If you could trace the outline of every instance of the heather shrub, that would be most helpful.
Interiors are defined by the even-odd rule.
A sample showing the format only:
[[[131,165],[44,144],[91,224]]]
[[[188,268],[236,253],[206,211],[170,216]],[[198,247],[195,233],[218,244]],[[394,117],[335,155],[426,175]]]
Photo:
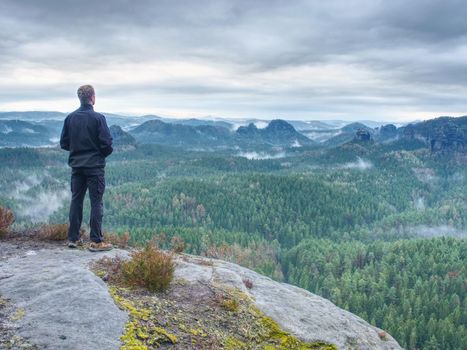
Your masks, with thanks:
[[[43,225],[39,230],[38,234],[38,238],[44,240],[59,241],[66,240],[68,236],[68,231],[69,225],[67,224],[56,224],[52,225]]]
[[[68,239],[68,234],[69,224],[43,224],[39,229],[37,233],[37,238],[42,240],[57,241],[63,241]],[[82,227],[79,235],[80,239],[84,240],[88,240],[89,236]]]
[[[0,237],[4,235],[8,232],[10,226],[14,223],[15,219],[14,215],[12,211],[6,208],[2,207],[0,207]]]
[[[175,267],[172,255],[162,251],[153,244],[149,244],[143,249],[131,253],[131,259],[122,263],[121,267],[123,280],[128,284],[144,287],[153,292],[166,290],[172,280]]]
[[[104,241],[110,243],[119,248],[124,248],[128,247],[130,239],[131,238],[129,232],[124,232],[123,234],[111,233],[104,233]]]
[[[122,257],[117,255],[118,256],[112,257],[105,256],[97,261],[95,265],[98,275],[104,280],[110,283],[117,284],[123,283],[122,270],[122,266],[125,261]]]

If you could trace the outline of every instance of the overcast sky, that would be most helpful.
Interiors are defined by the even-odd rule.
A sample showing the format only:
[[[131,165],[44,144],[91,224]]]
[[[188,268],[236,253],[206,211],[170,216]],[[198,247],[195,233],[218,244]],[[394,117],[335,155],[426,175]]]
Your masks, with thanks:
[[[276,1],[272,0],[227,1],[219,0],[154,1],[40,0],[0,0],[0,111],[23,110],[55,110],[67,112],[77,108],[76,88],[87,83],[95,85],[97,97],[96,110],[137,115],[150,114],[178,117],[244,117],[296,119],[366,119],[396,121],[433,118],[442,115],[467,115],[467,2],[463,0],[357,0]]]

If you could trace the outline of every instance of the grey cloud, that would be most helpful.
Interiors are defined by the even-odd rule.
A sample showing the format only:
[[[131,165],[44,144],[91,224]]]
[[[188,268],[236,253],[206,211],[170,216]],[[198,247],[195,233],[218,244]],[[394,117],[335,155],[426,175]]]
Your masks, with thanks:
[[[267,67],[327,60],[329,55],[347,54],[370,47],[379,47],[403,41],[412,43],[423,35],[404,35],[411,32],[418,33],[428,32],[427,28],[441,36],[443,31],[433,31],[428,23],[452,23],[438,13],[444,13],[450,18],[462,18],[462,11],[458,11],[456,6],[447,14],[445,2],[436,1],[431,13],[422,2],[378,2],[379,6],[372,5],[374,1],[329,1],[325,2],[311,1],[272,2],[268,1],[114,1],[110,2],[80,1],[50,1],[6,1],[2,13],[14,15],[24,29],[42,37],[33,39],[64,37],[84,46],[91,52],[118,53],[122,56],[148,52],[164,55],[166,50],[171,54],[186,54],[204,57],[219,56],[245,63],[259,62]],[[465,21],[457,21],[450,25],[450,33],[465,32]],[[37,25],[30,26],[31,21]],[[445,8],[440,12],[438,7]]]
[[[444,1],[440,0],[432,1],[409,1],[398,0],[394,1],[386,2],[384,7],[381,8],[380,17],[384,18],[384,23],[387,23],[389,27],[402,30],[410,37],[429,42],[436,40],[442,41],[446,40],[450,41],[454,38],[461,37],[465,38],[467,30],[467,23],[465,20],[467,13],[467,8],[464,0],[452,0]]]
[[[225,86],[206,77],[206,82],[180,78],[163,86],[148,83],[127,87],[117,85],[103,90],[116,95],[131,88],[133,93],[176,94],[195,99],[199,96],[224,96],[225,106],[237,103],[240,96],[247,101],[258,100],[257,110],[281,110],[285,104],[278,105],[277,101],[288,101],[285,108],[319,109],[339,112],[346,108],[358,109],[354,105],[360,102],[362,110],[390,105],[408,106],[421,109],[466,109],[459,92],[467,89],[467,4],[460,0],[417,0],[277,1],[235,1],[219,0],[181,1],[119,0],[113,1],[29,0],[0,2],[0,74],[15,65],[27,64],[58,69],[64,72],[85,71],[94,66],[105,66],[110,63],[149,62],[160,60],[181,60],[223,65],[237,73],[239,78],[246,79],[257,73],[272,73],[284,68],[333,64],[363,67],[376,79],[355,91],[337,86],[326,90],[317,87],[290,89],[268,89]],[[9,92],[0,92],[0,101],[16,98],[12,92],[18,92],[17,100],[41,96],[27,87],[12,86]],[[64,97],[62,90],[69,87],[65,84],[57,84],[51,93]],[[244,102],[255,112],[253,102]],[[311,103],[303,102],[308,97]],[[208,108],[213,102],[206,102]]]

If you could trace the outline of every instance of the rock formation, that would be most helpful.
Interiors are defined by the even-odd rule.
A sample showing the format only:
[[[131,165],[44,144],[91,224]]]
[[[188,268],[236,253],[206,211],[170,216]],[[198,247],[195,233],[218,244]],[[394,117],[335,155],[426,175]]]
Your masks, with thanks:
[[[33,248],[0,241],[0,295],[12,301],[21,312],[21,317],[17,318],[16,336],[33,347],[55,349],[118,349],[121,345],[119,339],[128,320],[127,314],[118,308],[102,279],[90,271],[89,263],[103,256],[114,257],[118,254],[126,258],[128,252],[122,249],[100,254],[94,254],[84,250],[68,250],[60,245]],[[201,302],[216,288],[227,288],[245,296],[263,313],[277,322],[281,328],[303,341],[335,344],[340,349],[402,349],[393,338],[354,315],[337,307],[329,301],[292,285],[277,282],[232,263],[187,255],[179,255],[176,259],[176,267],[172,290],[173,295],[187,296],[188,308],[201,313]],[[175,341],[169,345],[173,349],[183,349]],[[194,334],[203,338],[202,331],[190,330]],[[199,295],[196,291],[205,291]],[[233,341],[232,349],[236,348]]]
[[[422,140],[430,148],[432,152],[441,152],[446,154],[453,153],[465,153],[467,150],[467,116],[461,117],[441,117],[424,121],[414,124],[409,124],[398,129],[398,134],[407,140]]]
[[[382,125],[379,131],[379,135],[381,139],[385,140],[390,139],[397,137],[397,127],[394,125],[392,124]]]
[[[367,142],[371,140],[371,135],[369,131],[365,129],[358,129],[355,135],[355,140],[358,141],[363,142]]]
[[[448,121],[433,133],[433,134],[430,138],[430,147],[432,152],[437,151],[463,151],[467,145],[467,141],[465,136],[461,128],[457,125],[452,122]]]
[[[388,335],[384,340],[380,338],[381,330],[374,327],[355,315],[339,308],[329,301],[300,288],[284,283],[279,283],[248,269],[235,264],[219,260],[213,260],[213,266],[208,266],[203,263],[204,258],[192,257],[188,261],[179,261],[176,273],[177,277],[187,279],[190,283],[205,282],[216,282],[235,287],[252,297],[257,307],[267,315],[272,318],[285,330],[293,334],[302,340],[309,342],[323,341],[327,343],[335,344],[340,349],[358,349],[362,350],[391,349],[401,349],[395,340]],[[249,290],[245,285],[244,280],[251,281],[253,287]]]

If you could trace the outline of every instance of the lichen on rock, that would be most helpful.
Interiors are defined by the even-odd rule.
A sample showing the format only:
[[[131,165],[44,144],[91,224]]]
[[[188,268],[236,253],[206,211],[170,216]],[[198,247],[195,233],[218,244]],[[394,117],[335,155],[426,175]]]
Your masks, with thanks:
[[[153,293],[141,288],[129,288],[118,283],[116,279],[109,279],[110,292],[118,306],[129,313],[129,320],[121,338],[123,350],[155,349],[159,348],[176,349],[225,349],[229,350],[244,349],[265,349],[298,350],[312,349],[321,350],[338,350],[334,345],[320,342],[306,343],[280,328],[276,322],[267,316],[255,306],[252,298],[237,288],[213,281],[209,283],[187,283],[185,279],[175,280],[165,292]],[[103,265],[96,264],[93,269],[97,275],[104,276],[102,269],[108,262]]]
[[[14,305],[14,303],[7,299],[0,296],[0,349],[23,349],[33,350],[39,349],[24,338],[16,334],[17,322],[23,318],[25,314],[24,308],[19,308]]]

